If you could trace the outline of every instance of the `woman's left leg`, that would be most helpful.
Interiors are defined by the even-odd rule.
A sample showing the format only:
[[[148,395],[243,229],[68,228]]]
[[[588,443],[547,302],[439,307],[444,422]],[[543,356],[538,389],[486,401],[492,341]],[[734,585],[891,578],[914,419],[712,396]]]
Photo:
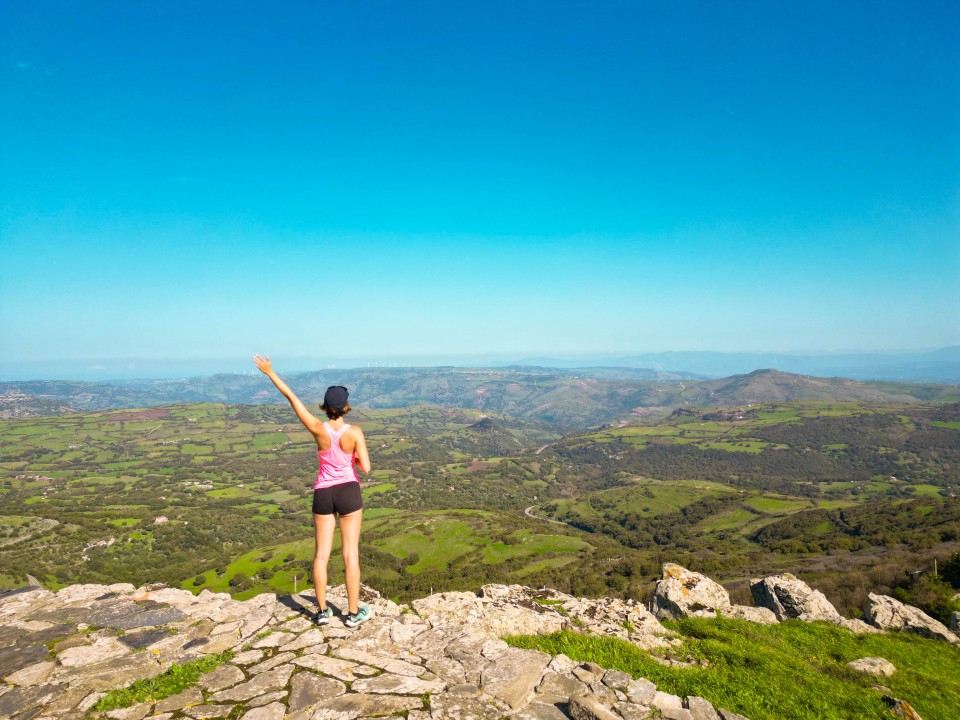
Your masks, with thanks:
[[[339,516],[339,524],[341,535],[342,552],[345,570],[345,577],[348,599],[348,612],[355,615],[359,610],[360,571],[359,562],[359,542],[362,519],[362,508],[352,513]]]

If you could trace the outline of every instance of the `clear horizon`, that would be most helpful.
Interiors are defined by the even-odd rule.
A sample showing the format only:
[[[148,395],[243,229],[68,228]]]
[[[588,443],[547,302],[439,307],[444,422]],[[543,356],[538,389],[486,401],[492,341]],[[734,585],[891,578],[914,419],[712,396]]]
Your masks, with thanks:
[[[917,351],[847,351],[823,353],[796,351],[742,351],[729,353],[709,350],[693,351],[664,351],[645,353],[539,354],[522,357],[505,355],[455,355],[383,356],[376,358],[342,357],[317,357],[290,355],[273,356],[274,365],[284,374],[328,370],[351,370],[369,367],[428,368],[444,367],[471,368],[494,368],[509,365],[532,365],[552,361],[557,369],[581,367],[641,367],[630,362],[646,356],[675,355],[687,356],[716,355],[719,365],[735,362],[740,356],[795,361],[807,359],[812,363],[833,359],[860,362],[860,374],[866,372],[871,361],[886,358],[903,362],[919,359],[928,361],[930,353],[953,351],[949,362],[954,369],[950,377],[960,378],[960,346]],[[0,382],[46,381],[95,381],[160,380],[198,378],[218,374],[257,374],[251,358],[203,357],[101,358],[76,358],[28,363],[11,363],[0,359]],[[648,367],[668,372],[690,372],[681,362],[678,366]]]
[[[950,2],[866,2],[782,4],[693,0],[659,6],[617,1],[429,4],[392,2],[139,4],[37,1],[0,9],[0,341],[3,368],[69,364],[79,359],[246,358],[259,351],[280,358],[529,357],[696,351],[785,353],[906,352],[960,345],[960,6]]]

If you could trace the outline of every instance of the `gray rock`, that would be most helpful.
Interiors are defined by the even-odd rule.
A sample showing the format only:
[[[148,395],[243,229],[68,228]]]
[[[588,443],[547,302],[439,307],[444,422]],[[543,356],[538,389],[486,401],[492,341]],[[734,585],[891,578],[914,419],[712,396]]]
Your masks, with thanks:
[[[55,671],[51,678],[74,685],[80,685],[90,690],[110,690],[128,685],[132,682],[156,677],[166,669],[151,652],[141,652],[123,657],[116,658],[95,665],[84,667],[62,668]]]
[[[295,637],[292,633],[282,632],[274,632],[254,642],[252,646],[253,649],[278,648],[295,639]]]
[[[147,647],[156,643],[166,638],[170,635],[167,629],[144,629],[126,633],[118,638],[120,642],[132,649],[137,649]]]
[[[17,713],[44,705],[67,688],[60,684],[49,685],[14,688],[0,696],[0,717],[11,716]]]
[[[5,681],[13,685],[23,686],[38,685],[43,683],[49,678],[55,667],[55,663],[50,661],[43,661],[23,668],[7,676]]]
[[[293,665],[287,665],[259,674],[249,681],[215,693],[208,700],[215,703],[246,701],[256,696],[284,688],[293,672]]]
[[[495,720],[502,717],[503,713],[495,706],[473,697],[466,697],[445,694],[431,698],[431,720]]]
[[[589,695],[577,695],[570,699],[568,710],[570,717],[574,720],[622,720],[610,707],[603,704],[595,698]]]
[[[48,649],[44,645],[34,644],[33,645],[10,647],[0,649],[0,677],[6,677],[22,669],[47,659]]]
[[[124,617],[115,622],[110,626],[122,630],[126,630],[144,627],[151,627],[165,625],[185,619],[187,616],[182,612],[175,608],[162,608]]]
[[[290,661],[295,657],[295,653],[284,651],[262,662],[248,668],[248,672],[253,675],[272,669],[277,666]]]
[[[283,720],[286,710],[283,704],[279,702],[274,702],[264,706],[255,708],[250,710],[242,716],[241,720]]]
[[[505,703],[515,710],[526,703],[540,679],[547,665],[551,659],[549,655],[538,651],[508,648],[495,662],[483,670],[480,684],[483,691]]]
[[[153,708],[153,702],[145,702],[136,704],[127,708],[116,709],[106,713],[107,717],[112,718],[112,720],[141,720],[149,714]]]
[[[233,658],[233,664],[246,666],[254,664],[262,660],[265,655],[264,650],[247,650],[239,653]],[[318,650],[321,654],[325,651]]]
[[[385,694],[414,695],[422,695],[426,693],[438,693],[444,691],[445,685],[440,679],[429,681],[414,677],[385,673],[378,676],[355,681],[351,686],[351,692]]]
[[[678,696],[660,691],[656,691],[651,702],[652,706],[663,712],[669,709],[683,709],[683,704],[682,699]]]
[[[322,653],[326,651],[326,647],[324,641],[324,636],[322,632],[319,628],[313,628],[308,630],[289,642],[283,649],[286,651],[295,651],[307,649],[311,652]]]
[[[206,720],[214,718],[220,718],[228,716],[234,707],[230,705],[205,704],[188,708],[184,710],[184,714],[197,720]]]
[[[720,720],[719,715],[711,703],[703,698],[695,696],[687,696],[685,705],[694,720]]]
[[[247,706],[251,708],[256,707],[260,707],[271,703],[283,701],[289,694],[287,690],[279,690],[254,698],[247,702]]]
[[[626,691],[630,702],[641,705],[651,705],[656,694],[657,689],[655,684],[645,678],[638,678],[629,683]]]
[[[925,637],[941,640],[954,644],[960,643],[960,638],[941,623],[927,615],[917,608],[907,605],[891,597],[869,593],[868,598],[868,605],[864,615],[865,620],[876,627],[883,629],[893,629],[918,634]]]
[[[293,664],[334,677],[345,682],[353,682],[359,678],[353,671],[359,666],[355,663],[317,654],[309,654],[293,659]]]
[[[422,708],[422,701],[420,697],[351,693],[322,702],[316,707],[312,716],[314,720],[352,720],[368,715],[382,715]]]
[[[734,605],[722,612],[725,617],[744,620],[761,624],[775,624],[779,622],[774,612],[768,608],[738,605]]]
[[[893,675],[896,671],[896,667],[889,661],[881,657],[865,657],[847,663],[848,667],[859,672],[885,678]]]
[[[428,660],[426,663],[426,668],[445,680],[450,685],[462,684],[466,682],[466,677],[463,665],[451,658],[443,657]]]
[[[544,702],[557,703],[568,703],[569,698],[577,694],[586,694],[589,686],[568,675],[561,675],[548,670],[543,676],[541,681],[536,688],[537,698]]]
[[[749,720],[745,716],[738,714],[722,708],[719,708],[718,712],[722,720]]]
[[[614,705],[615,710],[619,713],[623,720],[646,720],[652,715],[652,711],[648,706],[635,704],[630,702],[619,702]]]
[[[237,666],[229,665],[223,665],[199,677],[198,683],[202,688],[210,692],[215,692],[235,685],[245,680],[245,675]]]
[[[97,639],[92,645],[70,648],[58,654],[58,662],[65,667],[88,666],[130,654],[131,649],[113,637],[103,637]]]
[[[515,714],[511,716],[511,720],[568,720],[568,716],[552,704],[546,704],[539,702],[532,702],[522,708]]]
[[[681,618],[694,616],[703,617],[715,617],[718,611],[726,613],[731,606],[728,592],[720,585],[703,575],[693,572],[673,563],[664,563],[662,570],[663,578],[657,582],[654,597],[654,614],[659,618]]]
[[[602,677],[603,684],[611,688],[625,690],[633,679],[628,673],[616,670],[607,670]]]
[[[821,592],[812,589],[805,583],[789,573],[782,574],[751,581],[751,592],[757,605],[771,610],[781,622],[788,619],[821,620],[835,622],[842,617]]]
[[[195,687],[191,687],[179,693],[157,701],[155,708],[155,713],[162,713],[176,711],[190,706],[201,705],[204,701],[201,691]]]
[[[321,701],[328,700],[343,694],[347,691],[345,684],[333,678],[323,677],[307,671],[301,671],[292,676],[288,708],[291,713],[304,709],[311,708]]]

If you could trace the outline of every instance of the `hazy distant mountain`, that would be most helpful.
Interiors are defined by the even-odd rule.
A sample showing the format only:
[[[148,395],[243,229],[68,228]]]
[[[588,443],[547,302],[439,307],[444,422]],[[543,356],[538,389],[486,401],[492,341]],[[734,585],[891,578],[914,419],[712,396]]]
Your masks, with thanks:
[[[960,383],[960,345],[928,352],[912,353],[874,353],[822,354],[691,352],[667,352],[632,355],[608,355],[585,358],[563,359],[542,357],[526,359],[516,364],[540,365],[561,368],[579,367],[588,364],[644,368],[718,378],[748,373],[758,368],[774,368],[786,372],[823,377],[842,377],[864,380],[918,381],[940,383]]]
[[[665,414],[674,408],[686,406],[726,407],[763,402],[795,400],[823,400],[902,403],[954,400],[960,397],[960,387],[928,384],[860,382],[841,378],[826,379],[765,369],[712,381],[645,370],[636,372],[644,379],[630,379],[631,369],[596,368],[563,370],[544,368],[476,369],[452,368],[362,368],[287,374],[286,380],[306,403],[317,404],[329,384],[344,384],[351,389],[351,403],[358,407],[388,408],[430,404],[471,409],[573,427],[585,427],[611,422],[633,415]],[[176,381],[167,380],[135,381],[117,384],[49,381],[0,383],[0,418],[196,402],[222,402],[232,404],[282,403],[282,398],[262,374],[246,375],[220,375]]]

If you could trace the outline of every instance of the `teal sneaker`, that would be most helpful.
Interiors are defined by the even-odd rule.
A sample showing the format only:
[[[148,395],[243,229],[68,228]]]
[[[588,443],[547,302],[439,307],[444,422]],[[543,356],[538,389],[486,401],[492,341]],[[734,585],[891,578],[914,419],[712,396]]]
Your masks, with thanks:
[[[332,609],[329,606],[321,611],[318,610],[314,617],[315,623],[319,626],[324,626],[330,623],[333,613]]]
[[[357,613],[353,613],[348,615],[345,621],[345,625],[352,628],[357,626],[369,619],[373,615],[367,605],[361,605],[359,608]]]

